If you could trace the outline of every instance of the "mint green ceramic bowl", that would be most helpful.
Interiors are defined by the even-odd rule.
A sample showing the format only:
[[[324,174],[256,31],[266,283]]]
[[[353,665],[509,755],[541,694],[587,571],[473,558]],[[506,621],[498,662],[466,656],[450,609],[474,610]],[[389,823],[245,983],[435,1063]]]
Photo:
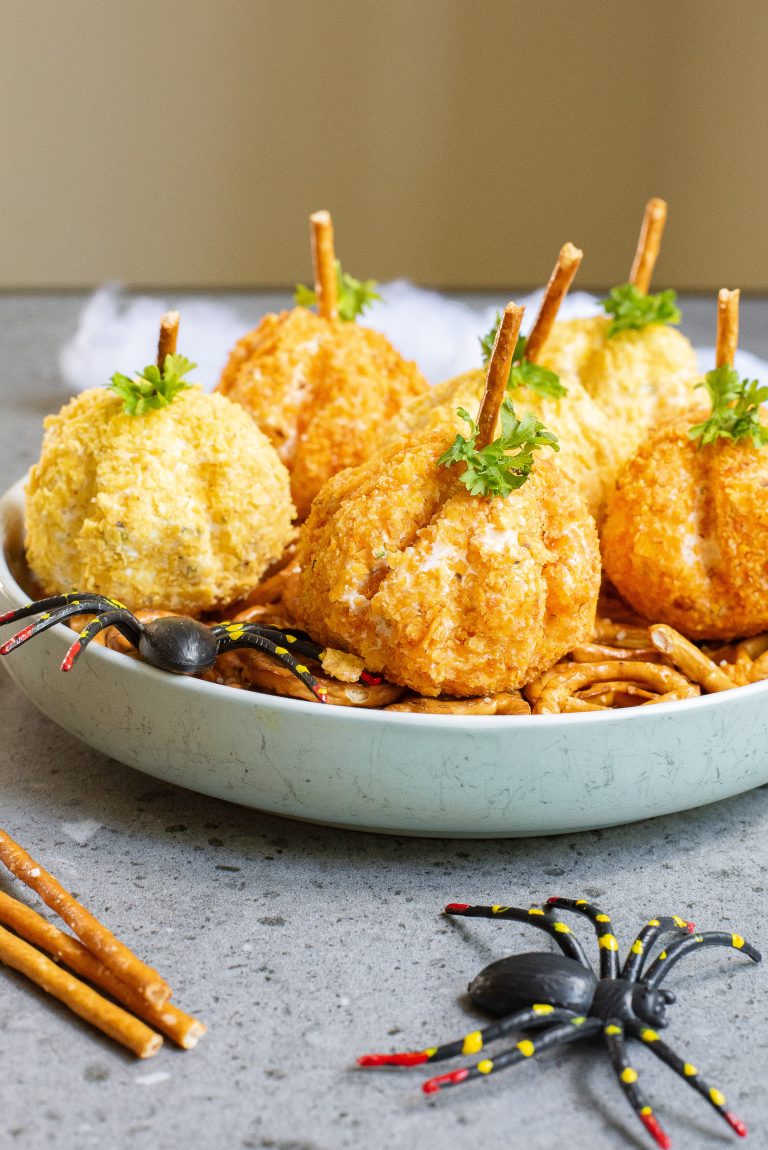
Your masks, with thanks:
[[[477,838],[554,834],[623,823],[707,804],[768,782],[768,682],[696,699],[610,713],[525,717],[458,717],[389,713],[321,705],[245,692],[164,673],[99,646],[92,646],[69,674],[58,670],[73,633],[61,624],[2,660],[5,668],[41,712],[92,747],[149,775],[219,798],[293,818],[396,834]],[[29,598],[14,576],[22,546],[23,482],[19,482],[0,499],[0,613],[25,604]]]

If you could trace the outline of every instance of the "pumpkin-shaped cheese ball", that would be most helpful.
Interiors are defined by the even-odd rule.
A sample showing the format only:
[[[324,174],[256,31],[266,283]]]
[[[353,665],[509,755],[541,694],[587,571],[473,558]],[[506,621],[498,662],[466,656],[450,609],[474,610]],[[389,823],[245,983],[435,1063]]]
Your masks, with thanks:
[[[740,379],[730,366],[736,341],[726,335],[735,328],[738,293],[721,292],[718,334],[718,369],[705,377],[713,402],[712,413],[695,410],[654,431],[623,468],[604,525],[602,541],[606,573],[626,600],[646,618],[671,625],[693,639],[728,639],[751,635],[768,629],[768,568],[765,557],[765,539],[768,532],[768,451],[762,444],[768,440],[768,429],[759,422],[759,405],[768,393]]]
[[[411,441],[391,444],[375,458],[330,480],[317,498],[299,539],[301,572],[297,608],[303,624],[318,641],[353,651],[364,659],[367,667],[424,695],[474,696],[518,688],[591,635],[601,574],[595,524],[571,482],[547,459],[538,459],[527,481],[502,499],[469,493],[455,467],[437,466],[453,438],[442,427],[415,435]],[[522,310],[509,305],[499,331],[480,417],[475,446],[489,445],[504,391]]]
[[[516,358],[523,356],[510,373],[508,389],[518,409],[535,414],[558,438],[561,449],[552,462],[570,476],[592,513],[599,521],[607,493],[612,487],[619,464],[612,425],[608,417],[583,387],[575,371],[562,369],[554,379],[551,371],[531,370],[544,356],[558,309],[581,262],[582,252],[569,243],[561,249],[530,336],[516,351]],[[440,384],[410,403],[397,423],[400,434],[440,428],[447,433],[462,430],[463,425],[456,409],[477,410],[485,389],[485,371],[479,368]]]
[[[40,459],[30,473],[26,502],[26,549],[29,566],[47,595],[85,590],[116,598],[131,608],[161,609],[189,614],[217,608],[247,593],[294,535],[288,473],[266,437],[242,409],[222,396],[209,395],[179,379],[192,365],[174,355],[162,353],[163,367],[154,383],[145,376],[136,381],[117,376],[119,393],[104,387],[83,391],[48,420]]]
[[[635,450],[651,428],[692,405],[698,373],[695,351],[688,340],[668,323],[679,321],[674,292],[667,291],[655,296],[647,295],[666,219],[666,202],[654,198],[647,203],[638,246],[628,284],[612,291],[604,306],[613,317],[601,316],[572,320],[554,325],[541,354],[541,362],[562,376],[575,374],[590,397],[598,404],[613,428],[613,447],[621,463]]]
[[[371,297],[370,286],[340,275],[333,251],[332,224],[327,211],[311,216],[318,316],[304,307],[264,318],[256,330],[237,343],[217,389],[243,406],[270,439],[291,473],[291,491],[301,519],[308,514],[311,502],[325,481],[339,470],[363,462],[380,447],[382,432],[406,402],[427,391],[429,386],[414,363],[404,360],[383,335],[351,322]]]

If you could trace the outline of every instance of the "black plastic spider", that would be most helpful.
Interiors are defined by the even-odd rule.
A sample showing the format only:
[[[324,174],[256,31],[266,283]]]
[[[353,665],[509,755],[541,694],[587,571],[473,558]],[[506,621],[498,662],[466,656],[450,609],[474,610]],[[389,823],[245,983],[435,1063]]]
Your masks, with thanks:
[[[669,1148],[670,1140],[637,1086],[638,1074],[627,1059],[625,1035],[636,1036],[665,1063],[696,1089],[741,1137],[748,1133],[745,1125],[726,1105],[724,1094],[707,1083],[692,1064],[682,1059],[660,1039],[656,1029],[667,1026],[666,1007],[675,1001],[675,995],[659,986],[671,968],[685,955],[702,946],[732,946],[759,963],[762,955],[739,935],[720,932],[693,933],[695,925],[675,916],[655,918],[646,923],[631,947],[623,967],[619,971],[618,942],[610,928],[610,917],[588,901],[550,898],[545,907],[473,906],[461,903],[449,903],[444,912],[455,916],[511,919],[536,926],[550,934],[564,954],[534,952],[514,955],[489,964],[467,987],[471,1001],[500,1020],[490,1026],[472,1032],[457,1041],[419,1051],[363,1055],[358,1061],[361,1066],[410,1065],[441,1061],[461,1054],[478,1054],[487,1043],[513,1032],[544,1028],[535,1042],[526,1037],[496,1056],[425,1081],[421,1088],[429,1094],[523,1061],[545,1049],[603,1032],[613,1067],[630,1105],[661,1148]],[[600,978],[596,976],[584,952],[568,925],[554,916],[555,908],[581,913],[594,923],[600,954]],[[686,935],[659,953],[644,972],[645,961],[658,935],[669,932]]]
[[[97,617],[86,626],[69,649],[61,667],[62,671],[69,671],[88,644],[103,629],[114,626],[148,663],[162,670],[182,675],[193,675],[211,667],[220,653],[238,648],[256,647],[287,667],[313,694],[322,704],[326,702],[326,692],[304,663],[297,661],[292,652],[311,660],[318,660],[324,649],[303,632],[244,622],[225,622],[209,626],[189,617],[171,616],[144,624],[117,600],[90,593],[73,593],[40,600],[0,616],[0,626],[40,613],[40,618],[0,646],[0,655],[6,655],[44,631],[74,615],[91,613]]]

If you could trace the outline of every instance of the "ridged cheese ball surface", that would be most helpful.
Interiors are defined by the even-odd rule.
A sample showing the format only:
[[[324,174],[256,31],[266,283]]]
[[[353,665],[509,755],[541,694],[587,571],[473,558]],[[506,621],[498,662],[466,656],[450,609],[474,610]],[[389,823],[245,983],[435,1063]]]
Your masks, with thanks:
[[[456,471],[435,464],[452,439],[440,428],[389,447],[363,465],[337,475],[324,486],[301,533],[299,547],[301,571],[297,609],[304,626],[319,641],[357,653],[369,669],[425,695],[475,696],[520,687],[557,661],[570,647],[592,635],[600,577],[599,550],[594,522],[572,484],[547,460],[539,457],[529,481],[505,499],[471,496],[459,482]]]
[[[700,377],[694,349],[682,333],[668,325],[650,325],[640,330],[623,331],[611,338],[606,337],[611,322],[607,316],[556,323],[541,353],[541,363],[564,376],[570,371],[576,373],[582,385],[610,422],[614,449],[621,463],[637,449],[649,430],[696,403],[695,386]]]
[[[169,407],[137,416],[123,414],[121,400],[106,387],[84,391],[69,402],[58,414],[48,417],[40,461],[31,470],[26,497],[26,549],[29,566],[47,594],[90,591],[116,598],[132,608],[159,608],[193,614],[229,603],[253,587],[269,564],[279,557],[294,534],[288,474],[268,440],[239,406],[193,387],[180,393]]]
[[[279,316],[266,316],[257,330],[238,344],[219,384],[219,390],[243,405],[270,438],[291,472],[291,491],[301,519],[307,515],[312,501],[324,482],[339,470],[362,463],[380,447],[386,430],[406,402],[428,390],[428,385],[414,363],[404,360],[383,335],[351,322],[330,322],[298,307]]]
[[[768,448],[756,449],[750,441],[722,441],[700,448],[688,438],[688,428],[708,417],[708,412],[691,412],[658,429],[622,468],[615,493],[610,502],[602,536],[603,558],[607,574],[623,597],[646,618],[671,625],[692,639],[731,639],[768,631],[768,562],[764,543],[768,533]]]
[[[544,397],[528,388],[517,388],[510,394],[518,418],[529,412],[537,416],[547,429],[558,435],[560,451],[551,457],[556,467],[562,469],[574,483],[594,516],[600,519],[607,494],[612,488],[619,462],[614,445],[613,430],[608,418],[580,384],[576,376],[563,373],[560,380],[567,389],[567,395],[559,399]],[[473,414],[477,411],[485,387],[485,371],[474,370],[438,385],[408,405],[396,426],[400,435],[439,427],[447,432],[467,434],[467,424],[456,413],[459,406]]]

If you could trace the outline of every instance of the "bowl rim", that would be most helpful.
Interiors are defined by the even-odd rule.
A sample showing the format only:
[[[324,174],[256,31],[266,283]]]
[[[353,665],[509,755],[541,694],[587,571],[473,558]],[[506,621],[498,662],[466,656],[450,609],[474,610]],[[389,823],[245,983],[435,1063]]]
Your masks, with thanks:
[[[92,645],[85,655],[97,665],[105,659],[107,665],[122,666],[127,674],[146,678],[155,683],[163,682],[167,687],[229,700],[231,706],[246,708],[259,707],[268,712],[311,716],[319,721],[338,720],[342,716],[352,722],[419,729],[423,731],[456,729],[460,726],[471,731],[504,733],[522,730],[567,730],[581,724],[603,724],[648,722],[670,716],[683,716],[693,709],[728,706],[736,698],[746,700],[768,694],[768,680],[726,691],[658,704],[648,708],[642,706],[611,711],[546,715],[449,715],[390,712],[375,708],[347,707],[331,704],[324,706],[310,701],[252,691],[239,691],[222,684],[212,683],[189,676],[173,675],[99,645]],[[0,495],[0,591],[20,606],[29,602],[28,596],[12,574],[7,559],[7,535],[11,511],[22,516],[28,474],[14,483]],[[51,634],[70,640],[73,633],[63,622],[51,629]]]

